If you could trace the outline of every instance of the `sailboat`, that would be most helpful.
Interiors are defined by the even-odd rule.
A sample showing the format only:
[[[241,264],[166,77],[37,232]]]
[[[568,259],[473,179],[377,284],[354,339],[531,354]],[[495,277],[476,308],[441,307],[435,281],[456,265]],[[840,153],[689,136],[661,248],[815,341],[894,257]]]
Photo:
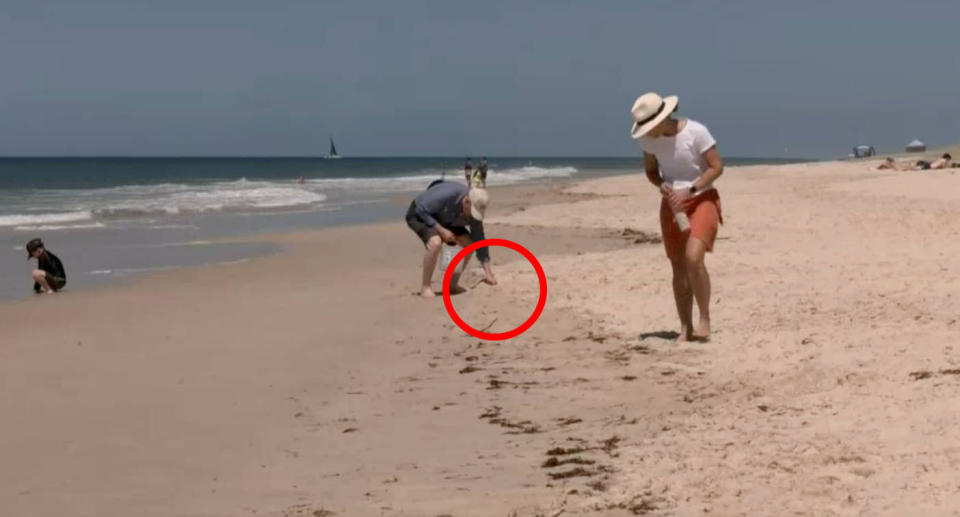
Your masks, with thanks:
[[[340,159],[341,157],[337,152],[333,141],[331,136],[330,141],[330,149],[328,154],[323,157],[326,159]]]

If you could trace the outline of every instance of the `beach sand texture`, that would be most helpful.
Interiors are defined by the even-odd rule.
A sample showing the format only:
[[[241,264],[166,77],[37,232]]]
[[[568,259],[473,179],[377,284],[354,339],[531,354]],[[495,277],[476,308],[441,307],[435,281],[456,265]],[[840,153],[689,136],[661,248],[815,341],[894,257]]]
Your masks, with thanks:
[[[548,277],[549,297],[544,314],[528,333],[505,342],[481,342],[454,327],[440,301],[414,298],[423,247],[400,219],[408,200],[397,200],[397,222],[272,236],[287,252],[243,263],[164,272],[111,287],[3,304],[0,309],[0,507],[4,516],[278,516],[837,515],[957,515],[960,420],[954,408],[960,389],[959,297],[960,176],[949,171],[917,172],[873,171],[868,161],[729,168],[719,182],[725,223],[707,263],[713,282],[713,338],[709,344],[674,344],[677,323],[658,225],[658,195],[640,173],[572,184],[496,189],[487,235],[516,240],[538,255]],[[537,278],[529,264],[511,251],[492,250],[500,286],[481,286],[454,299],[466,322],[500,333],[524,320],[536,302]],[[471,285],[481,277],[473,261],[464,283]]]

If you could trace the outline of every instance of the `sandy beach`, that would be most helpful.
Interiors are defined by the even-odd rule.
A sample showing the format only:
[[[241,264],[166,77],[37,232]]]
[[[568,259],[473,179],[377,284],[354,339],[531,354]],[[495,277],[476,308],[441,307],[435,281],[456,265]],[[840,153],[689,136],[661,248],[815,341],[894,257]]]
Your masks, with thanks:
[[[243,263],[167,271],[109,286],[0,304],[0,412],[0,514],[23,516],[171,517],[270,516],[849,515],[957,515],[960,417],[951,408],[960,391],[958,272],[960,176],[952,171],[906,172],[871,170],[876,161],[729,167],[718,183],[726,223],[707,262],[713,281],[713,338],[706,344],[675,344],[676,318],[657,217],[659,196],[640,173],[586,181],[493,189],[487,236],[516,240],[538,256],[550,284],[546,311],[528,333],[509,341],[484,342],[465,334],[448,318],[441,301],[415,298],[423,247],[401,219],[409,197],[398,196],[396,222],[268,236],[286,251]],[[512,251],[493,249],[498,286],[481,285],[453,301],[466,322],[501,333],[524,321],[536,303],[537,279],[530,264]],[[482,278],[473,261],[466,286]]]

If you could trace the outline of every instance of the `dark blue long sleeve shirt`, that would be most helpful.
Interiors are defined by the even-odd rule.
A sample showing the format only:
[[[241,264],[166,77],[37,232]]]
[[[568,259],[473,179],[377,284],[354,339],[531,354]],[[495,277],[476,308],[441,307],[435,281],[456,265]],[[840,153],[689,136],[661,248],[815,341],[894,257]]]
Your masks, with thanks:
[[[433,227],[437,224],[449,229],[453,227],[469,227],[471,240],[475,242],[485,239],[484,229],[482,221],[475,221],[463,213],[462,203],[469,191],[468,187],[460,183],[444,181],[437,183],[418,195],[414,201],[417,214],[428,226]],[[477,257],[482,262],[490,261],[489,248],[484,247],[477,250]]]

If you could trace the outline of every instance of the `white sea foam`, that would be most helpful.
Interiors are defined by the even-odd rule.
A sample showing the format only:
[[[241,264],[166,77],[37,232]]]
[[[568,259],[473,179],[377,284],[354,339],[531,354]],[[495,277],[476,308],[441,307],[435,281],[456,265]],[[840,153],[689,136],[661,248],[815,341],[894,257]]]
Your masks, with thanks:
[[[555,178],[565,178],[570,177],[578,172],[577,168],[568,166],[562,167],[552,167],[548,168],[533,166],[527,166],[513,169],[507,169],[502,171],[490,170],[488,174],[488,185],[507,184],[536,179]]]
[[[55,213],[22,214],[0,215],[0,227],[13,226],[39,225],[61,223],[66,223],[89,220],[93,219],[93,214],[87,210]]]
[[[90,223],[73,224],[53,225],[32,225],[18,226],[14,227],[14,231],[47,231],[66,230],[89,229],[97,229],[106,227],[106,225],[100,222],[94,222]]]
[[[377,201],[363,198],[376,197],[377,193],[407,192],[421,190],[445,173],[440,169],[423,169],[409,175],[389,177],[318,178],[305,180],[301,185],[294,180],[274,181],[243,179],[202,184],[186,184],[172,183],[122,186],[79,190],[44,190],[19,193],[14,197],[0,199],[0,206],[14,213],[0,215],[0,228],[11,227],[17,231],[42,231],[102,228],[106,219],[141,218],[180,214],[197,214],[219,212],[261,214],[297,211],[337,210],[344,205]],[[579,171],[571,166],[548,167],[527,166],[507,169],[490,169],[488,176],[488,186],[508,185],[537,179],[570,177]],[[448,180],[462,181],[462,171],[449,169],[445,175]],[[152,221],[173,229],[166,220]],[[328,196],[335,196],[329,203]]]
[[[166,214],[199,213],[222,211],[241,211],[247,209],[265,209],[317,205],[327,199],[325,194],[294,185],[262,181],[239,180],[231,182],[220,182],[207,185],[190,185],[168,184],[118,187],[85,191],[87,199],[82,200],[94,214],[102,216],[132,216],[148,214]]]
[[[450,180],[457,181],[463,178],[462,170],[431,170],[423,170],[421,174],[391,177],[309,179],[305,181],[305,185],[323,190],[366,191],[381,192],[404,191],[418,190],[424,188],[431,182],[444,176]],[[579,171],[572,166],[550,167],[524,166],[524,167],[504,169],[489,169],[487,180],[488,186],[508,185],[538,179],[571,177]]]
[[[174,266],[162,266],[139,268],[125,268],[111,269],[93,270],[87,273],[93,275],[115,275],[119,276],[140,273],[155,272],[176,269],[181,266]]]

